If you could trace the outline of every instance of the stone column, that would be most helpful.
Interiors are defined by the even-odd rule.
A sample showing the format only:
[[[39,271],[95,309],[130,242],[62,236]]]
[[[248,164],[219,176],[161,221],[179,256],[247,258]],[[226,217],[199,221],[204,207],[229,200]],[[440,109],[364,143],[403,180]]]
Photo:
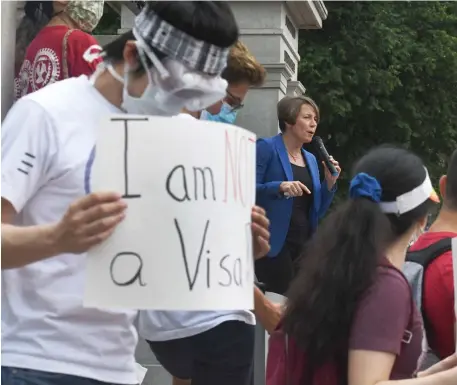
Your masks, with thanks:
[[[322,22],[328,14],[322,1],[300,0],[283,2],[275,1],[266,2],[246,1],[232,1],[231,6],[240,27],[241,39],[249,48],[256,57],[265,67],[267,71],[267,79],[265,84],[259,88],[252,89],[248,95],[245,108],[241,111],[237,120],[237,124],[254,132],[261,137],[276,135],[278,131],[276,112],[276,103],[285,95],[300,95],[305,93],[305,87],[297,80],[298,66],[300,59],[298,51],[298,39],[299,29],[314,29],[322,27]]]

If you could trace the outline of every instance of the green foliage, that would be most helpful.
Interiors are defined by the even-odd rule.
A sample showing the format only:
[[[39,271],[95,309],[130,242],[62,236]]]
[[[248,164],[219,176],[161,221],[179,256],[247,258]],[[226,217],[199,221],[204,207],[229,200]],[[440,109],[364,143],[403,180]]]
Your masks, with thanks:
[[[435,182],[445,171],[446,161],[457,145],[457,3],[451,2],[326,2],[329,16],[321,30],[303,30],[300,35],[300,53],[299,78],[307,89],[307,93],[316,100],[321,109],[322,119],[318,130],[320,135],[327,140],[328,147],[345,170],[342,176],[341,190],[346,191],[351,168],[355,160],[370,148],[383,143],[399,144],[416,152],[425,162]]]

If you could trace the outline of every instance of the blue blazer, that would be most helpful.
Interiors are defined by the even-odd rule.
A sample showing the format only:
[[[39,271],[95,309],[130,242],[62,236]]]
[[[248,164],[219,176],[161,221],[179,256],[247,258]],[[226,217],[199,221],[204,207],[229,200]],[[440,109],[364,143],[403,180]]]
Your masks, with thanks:
[[[280,193],[279,186],[284,181],[293,181],[293,174],[286,148],[281,134],[272,137],[257,140],[256,184],[256,204],[265,209],[270,222],[270,241],[271,249],[268,256],[275,257],[281,250],[284,244],[289,227],[292,211],[293,199],[288,199]],[[336,185],[329,191],[325,179],[321,185],[318,165],[315,156],[306,150],[301,149],[313,182],[313,189],[312,193],[313,199],[308,218],[312,233],[316,230],[318,221],[327,211],[333,199],[336,189]]]

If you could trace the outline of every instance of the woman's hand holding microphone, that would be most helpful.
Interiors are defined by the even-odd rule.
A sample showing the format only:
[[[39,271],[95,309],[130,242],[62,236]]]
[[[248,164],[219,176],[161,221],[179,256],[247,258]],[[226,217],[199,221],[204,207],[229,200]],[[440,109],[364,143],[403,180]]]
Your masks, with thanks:
[[[311,194],[311,192],[308,187],[301,182],[299,181],[287,181],[281,183],[279,188],[281,193],[286,197],[294,197],[301,196],[304,194]]]

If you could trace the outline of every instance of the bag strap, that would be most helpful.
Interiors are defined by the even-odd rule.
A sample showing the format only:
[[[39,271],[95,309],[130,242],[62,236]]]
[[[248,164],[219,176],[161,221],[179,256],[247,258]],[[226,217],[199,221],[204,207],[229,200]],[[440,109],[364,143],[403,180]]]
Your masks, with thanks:
[[[452,250],[452,238],[448,237],[450,238],[445,238],[423,249],[408,252],[406,257],[406,261],[409,262],[416,263],[422,266],[424,274],[428,266],[437,258],[443,254],[447,252]],[[427,336],[427,330],[430,330],[430,324],[425,313],[423,303],[421,305],[421,314],[423,322],[424,332]],[[421,292],[422,290],[421,296],[423,302],[425,286],[422,282]]]
[[[407,285],[409,289],[410,297],[410,313],[408,323],[404,332],[404,336],[403,337],[402,342],[407,343],[407,344],[411,342],[413,336],[412,332],[408,329],[412,327],[413,323],[415,307],[415,303],[413,293],[409,282],[404,274],[386,260],[386,261],[381,262],[379,266],[393,270],[399,273],[399,274],[404,280]]]
[[[428,266],[428,265],[441,255],[451,250],[452,250],[452,238],[448,237],[450,238],[445,238],[423,249],[414,251],[408,251],[406,261],[416,263],[424,267],[424,271]]]
[[[62,61],[63,79],[67,79],[69,78],[68,59],[68,39],[70,35],[74,30],[73,29],[69,29],[65,34],[63,39],[62,46]]]

